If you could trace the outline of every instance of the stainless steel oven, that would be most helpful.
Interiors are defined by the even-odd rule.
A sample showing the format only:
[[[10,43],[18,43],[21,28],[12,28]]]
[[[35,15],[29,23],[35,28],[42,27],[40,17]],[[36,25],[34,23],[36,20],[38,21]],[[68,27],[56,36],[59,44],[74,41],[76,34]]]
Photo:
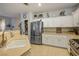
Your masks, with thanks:
[[[69,39],[70,45],[70,55],[73,56],[79,56],[79,39],[71,39],[70,41]]]

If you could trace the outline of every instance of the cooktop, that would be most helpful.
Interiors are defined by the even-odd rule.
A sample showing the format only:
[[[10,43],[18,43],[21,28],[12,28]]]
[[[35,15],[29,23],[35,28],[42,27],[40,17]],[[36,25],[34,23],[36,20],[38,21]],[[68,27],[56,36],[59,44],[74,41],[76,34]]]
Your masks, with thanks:
[[[71,39],[73,40],[77,43],[79,44],[79,39]]]

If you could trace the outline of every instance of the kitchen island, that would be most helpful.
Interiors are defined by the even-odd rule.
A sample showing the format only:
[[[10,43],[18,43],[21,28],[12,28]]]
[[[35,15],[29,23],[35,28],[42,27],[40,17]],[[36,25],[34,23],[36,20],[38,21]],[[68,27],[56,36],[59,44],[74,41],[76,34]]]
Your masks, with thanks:
[[[26,34],[25,36],[23,35],[22,37],[18,35],[20,37],[18,38],[22,38],[20,39],[17,38],[19,37],[15,37],[11,39],[7,40],[7,42],[5,46],[0,48],[0,55],[3,56],[20,56],[24,54],[25,52],[28,53],[28,52],[31,48],[30,41],[29,43],[28,36]]]

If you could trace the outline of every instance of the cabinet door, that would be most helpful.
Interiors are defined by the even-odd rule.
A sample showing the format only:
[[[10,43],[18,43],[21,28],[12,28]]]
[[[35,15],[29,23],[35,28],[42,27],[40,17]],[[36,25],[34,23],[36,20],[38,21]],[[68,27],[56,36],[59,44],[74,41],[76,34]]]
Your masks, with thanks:
[[[51,45],[56,46],[57,44],[57,39],[55,35],[49,35],[48,38],[48,44]]]
[[[55,37],[52,35],[43,35],[42,38],[42,43],[45,44],[52,45],[56,45],[57,43],[56,37]]]
[[[48,20],[44,18],[45,19],[42,19],[44,26],[44,27],[48,27]]]
[[[75,14],[74,17],[74,26],[79,27],[79,15],[77,14]]]
[[[42,37],[42,44],[47,44],[48,42],[48,40],[47,35],[43,34]]]
[[[61,27],[73,27],[73,20],[74,22],[73,16],[63,16],[60,21]]]
[[[79,27],[79,7],[74,13],[73,18],[74,16],[74,25],[75,27]]]
[[[68,47],[68,38],[65,36],[58,36],[57,42],[59,47],[63,47],[66,48]]]
[[[42,20],[44,23],[44,27],[60,27],[60,19],[58,17],[54,18],[56,17],[52,18],[43,18]]]
[[[65,47],[65,44],[64,39],[60,38],[58,39],[57,40],[58,46],[61,47]]]

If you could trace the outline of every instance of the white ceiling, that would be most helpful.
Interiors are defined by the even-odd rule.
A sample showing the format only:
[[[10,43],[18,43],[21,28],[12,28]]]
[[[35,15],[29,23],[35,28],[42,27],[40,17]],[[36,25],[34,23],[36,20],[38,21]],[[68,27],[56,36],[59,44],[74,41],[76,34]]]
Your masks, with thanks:
[[[0,13],[1,15],[12,16],[16,15],[20,13],[28,12],[32,11],[30,12],[39,12],[48,11],[52,11],[58,9],[64,8],[68,8],[72,7],[76,5],[76,3],[42,3],[42,6],[40,8],[37,3],[29,3],[29,5],[27,6],[22,3],[0,3]]]

